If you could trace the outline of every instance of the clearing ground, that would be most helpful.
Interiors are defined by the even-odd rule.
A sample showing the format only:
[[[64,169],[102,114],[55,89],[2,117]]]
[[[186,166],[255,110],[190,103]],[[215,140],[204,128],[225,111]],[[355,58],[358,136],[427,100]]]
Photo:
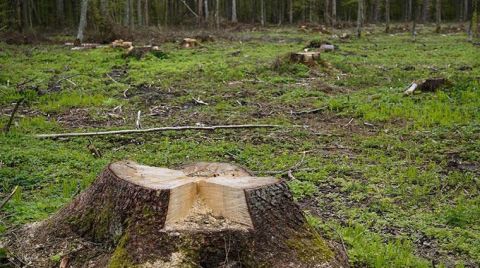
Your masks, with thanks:
[[[384,34],[380,28],[371,28],[363,39],[340,39],[341,31],[335,36],[289,28],[213,34],[217,39],[191,49],[181,48],[178,42],[159,42],[161,54],[149,54],[141,59],[122,57],[123,51],[109,48],[74,51],[62,45],[8,45],[0,42],[0,125],[6,124],[16,101],[25,96],[9,135],[0,135],[0,188],[4,197],[17,185],[22,187],[2,210],[0,231],[4,233],[22,224],[42,220],[56,211],[89,185],[106,164],[115,160],[129,159],[147,165],[162,167],[174,167],[197,161],[230,162],[244,166],[259,175],[272,175],[286,179],[297,200],[308,214],[309,223],[348,248],[350,262],[357,267],[430,267],[434,265],[479,267],[480,258],[480,47],[467,42],[465,33],[433,34],[433,28],[421,27],[414,43],[408,33]],[[31,134],[133,128],[139,109],[142,113],[142,127],[166,126],[265,123],[297,127],[269,130],[222,130],[214,132],[174,132],[52,140],[34,138]],[[321,61],[317,65],[290,64],[284,60],[287,53],[302,51],[311,40],[323,40],[339,46],[337,51],[321,54]],[[445,76],[452,83],[437,92],[423,92],[404,97],[403,92],[414,80]],[[171,40],[180,40],[190,35],[178,33]],[[92,146],[102,154],[92,155]],[[51,259],[60,261],[61,256],[53,255]]]

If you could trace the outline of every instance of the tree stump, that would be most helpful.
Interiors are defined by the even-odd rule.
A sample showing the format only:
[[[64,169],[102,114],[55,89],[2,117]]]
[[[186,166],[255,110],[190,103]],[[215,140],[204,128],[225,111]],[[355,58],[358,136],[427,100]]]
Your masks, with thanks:
[[[290,56],[290,61],[297,63],[301,63],[311,65],[316,63],[320,58],[320,52],[314,51],[310,52],[306,52],[292,53]]]
[[[186,38],[182,40],[181,45],[184,48],[191,48],[199,46],[200,44],[197,39],[187,38]]]
[[[178,170],[145,166],[129,161],[111,163],[90,187],[60,211],[45,221],[26,226],[9,238],[6,243],[7,249],[16,260],[34,267],[51,267],[60,264],[54,262],[61,260],[64,267],[262,267],[341,267],[348,266],[317,233],[309,228],[301,211],[294,202],[285,182],[274,178],[257,178],[241,167],[228,164],[212,163],[200,163],[185,166]]]

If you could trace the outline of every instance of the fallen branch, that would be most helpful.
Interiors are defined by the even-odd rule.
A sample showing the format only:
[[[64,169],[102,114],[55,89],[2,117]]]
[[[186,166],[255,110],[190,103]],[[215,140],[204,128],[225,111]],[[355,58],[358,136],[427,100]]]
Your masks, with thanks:
[[[413,82],[410,86],[404,93],[405,95],[409,95],[413,93],[415,93],[413,92],[417,89],[418,85],[417,83]]]
[[[141,110],[139,110],[137,114],[136,125],[136,129],[140,129],[142,128],[141,125]]]
[[[4,199],[0,205],[0,209],[2,209],[10,199],[11,199],[18,189],[18,186],[15,186],[15,187],[11,193]]]
[[[153,132],[176,131],[198,130],[213,131],[220,129],[241,129],[264,128],[282,128],[286,126],[278,125],[266,125],[268,124],[260,125],[255,125],[252,124],[248,125],[229,125],[207,126],[189,126],[167,127],[163,127],[144,129],[127,130],[105,131],[92,132],[78,133],[65,133],[43,134],[38,134],[34,137],[41,138],[56,138],[73,137],[96,136],[108,135],[125,134],[133,134]]]
[[[193,96],[193,99],[195,103],[208,106],[209,104],[203,101],[199,98],[194,98]]]
[[[11,113],[10,116],[8,123],[5,125],[4,129],[4,133],[6,134],[8,133],[13,122],[13,121],[15,114],[25,99],[23,96],[22,98],[17,101],[14,107],[14,108]]]
[[[119,82],[114,79],[107,73],[106,76],[115,83],[119,84]]]

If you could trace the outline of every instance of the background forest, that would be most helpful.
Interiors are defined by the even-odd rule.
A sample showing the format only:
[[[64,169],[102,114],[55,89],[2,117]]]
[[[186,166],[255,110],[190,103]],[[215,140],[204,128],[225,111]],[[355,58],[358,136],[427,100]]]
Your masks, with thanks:
[[[414,20],[423,23],[449,21],[466,22],[475,19],[475,12],[478,0],[317,0],[84,0],[80,1],[74,0],[0,0],[0,30],[11,30],[28,31],[39,28],[57,30],[76,28],[79,24],[91,30],[105,34],[110,34],[114,26],[122,25],[132,30],[137,27],[150,26],[164,27],[171,26],[192,26],[207,27],[218,26],[227,23],[262,24],[277,25],[303,23],[322,23],[336,27],[348,26],[350,22],[373,23],[394,21],[401,22],[408,22]],[[80,24],[83,13],[85,25]]]

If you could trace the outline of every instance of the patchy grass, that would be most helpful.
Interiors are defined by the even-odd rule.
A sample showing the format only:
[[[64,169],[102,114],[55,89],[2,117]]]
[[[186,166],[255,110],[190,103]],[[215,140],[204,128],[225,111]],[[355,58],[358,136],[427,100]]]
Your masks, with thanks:
[[[3,197],[17,184],[22,188],[4,208],[0,228],[3,232],[17,225],[47,218],[89,185],[108,162],[127,158],[149,165],[172,167],[192,161],[218,161],[238,163],[264,175],[289,169],[301,162],[290,178],[285,174],[274,175],[287,179],[296,199],[309,214],[309,221],[326,235],[345,244],[352,264],[358,267],[389,267],[466,266],[475,267],[480,261],[480,164],[480,65],[477,48],[466,42],[463,34],[433,35],[429,29],[420,28],[417,42],[411,42],[408,34],[386,35],[378,32],[359,40],[341,41],[330,36],[298,32],[294,29],[273,29],[268,31],[235,33],[232,40],[220,39],[196,49],[181,49],[174,43],[161,44],[166,57],[148,56],[140,60],[123,58],[121,51],[106,48],[87,51],[71,51],[61,46],[11,46],[0,43],[0,125],[5,124],[15,101],[25,96],[27,101],[20,110],[10,134],[0,136],[0,187]],[[87,149],[88,139],[42,140],[32,138],[31,133],[82,131],[85,126],[92,129],[133,128],[137,110],[142,110],[143,127],[199,124],[268,123],[303,126],[276,130],[222,131],[211,133],[193,132],[97,137],[90,139],[103,154],[102,159],[94,158]],[[276,59],[287,53],[302,50],[309,40],[327,40],[339,46],[341,50],[322,54],[323,64],[311,68],[301,65],[282,65],[280,69],[273,66]],[[412,81],[436,76],[447,77],[453,84],[441,91],[404,97],[402,92]],[[324,108],[316,113],[291,113],[315,109]],[[193,100],[200,99],[209,105],[200,105]],[[77,108],[87,110],[79,115]]]

